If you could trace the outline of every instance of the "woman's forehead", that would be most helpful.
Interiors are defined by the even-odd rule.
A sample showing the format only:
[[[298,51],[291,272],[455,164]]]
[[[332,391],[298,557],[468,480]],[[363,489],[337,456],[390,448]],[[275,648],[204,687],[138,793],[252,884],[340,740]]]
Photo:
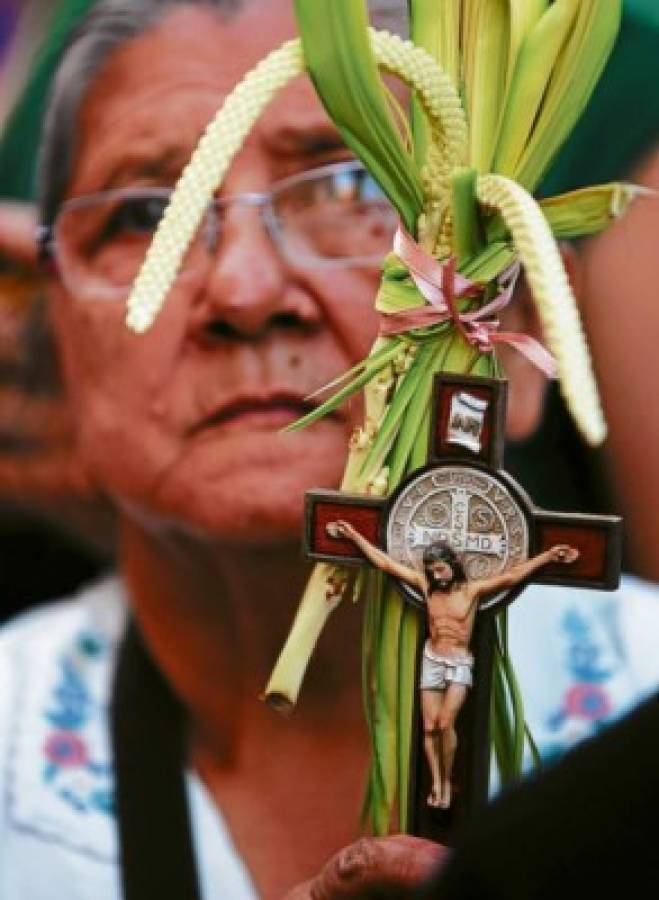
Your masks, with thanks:
[[[114,77],[128,84],[140,84],[146,76],[157,75],[162,78],[169,72],[176,72],[184,63],[186,68],[203,70],[215,66],[218,76],[227,89],[269,52],[296,34],[296,25],[289,0],[261,0],[246,3],[231,17],[222,17],[212,7],[196,5],[183,5],[175,7],[146,32],[129,40],[111,55],[101,71],[111,69]]]
[[[266,4],[248,3],[242,11],[225,22],[209,9],[185,7],[169,15],[151,31],[131,40],[111,54],[92,83],[79,113],[77,149],[71,194],[75,195],[130,182],[141,168],[155,177],[163,164],[176,174],[187,160],[206,125],[242,76],[270,51],[292,35],[295,28],[287,0],[266,0]],[[258,140],[273,154],[294,154],[315,141],[339,142],[335,131],[305,76],[290,84],[265,112],[257,127]]]

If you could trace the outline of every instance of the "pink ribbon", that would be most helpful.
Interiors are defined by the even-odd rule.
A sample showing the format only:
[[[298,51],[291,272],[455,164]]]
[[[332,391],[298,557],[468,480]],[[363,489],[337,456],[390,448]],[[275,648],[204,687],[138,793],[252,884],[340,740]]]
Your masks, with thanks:
[[[408,270],[418,290],[431,305],[395,313],[381,313],[380,335],[390,336],[452,320],[466,341],[484,353],[493,351],[496,344],[508,344],[523,354],[549,378],[555,378],[557,373],[555,358],[536,340],[525,334],[499,331],[499,320],[494,316],[511,301],[520,271],[520,263],[514,263],[499,276],[500,293],[486,305],[472,312],[460,313],[457,307],[458,299],[477,296],[483,287],[457,273],[457,261],[454,257],[442,264],[425,252],[401,225],[395,234],[393,250]]]

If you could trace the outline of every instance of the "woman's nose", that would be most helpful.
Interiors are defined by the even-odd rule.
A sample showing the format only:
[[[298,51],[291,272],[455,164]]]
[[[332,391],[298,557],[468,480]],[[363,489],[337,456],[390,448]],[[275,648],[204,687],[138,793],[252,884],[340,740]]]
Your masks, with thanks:
[[[295,283],[291,272],[265,227],[258,208],[237,206],[229,209],[223,217],[211,268],[207,277],[201,300],[205,322],[211,323],[214,331],[222,330],[248,338],[258,337],[278,322],[308,326],[316,324],[320,318],[320,310],[312,297]]]

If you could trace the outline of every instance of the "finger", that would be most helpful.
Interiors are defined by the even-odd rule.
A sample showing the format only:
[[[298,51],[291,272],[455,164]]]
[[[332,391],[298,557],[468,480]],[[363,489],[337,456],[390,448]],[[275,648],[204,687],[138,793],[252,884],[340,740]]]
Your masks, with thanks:
[[[339,852],[325,867],[317,878],[310,885],[309,900],[364,900],[387,897],[406,897],[404,892],[422,883],[446,854],[445,848],[431,842],[407,836],[397,836],[384,839],[365,838]]]

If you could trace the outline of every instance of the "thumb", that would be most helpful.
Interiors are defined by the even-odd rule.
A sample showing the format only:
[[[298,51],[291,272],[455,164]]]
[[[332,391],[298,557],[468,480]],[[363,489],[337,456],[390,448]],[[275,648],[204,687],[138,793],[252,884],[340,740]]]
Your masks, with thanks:
[[[364,838],[340,851],[327,864],[316,878],[298,887],[287,896],[284,900],[403,900],[409,898],[411,890],[420,885],[446,856],[447,849],[429,841],[403,835],[382,839]]]

